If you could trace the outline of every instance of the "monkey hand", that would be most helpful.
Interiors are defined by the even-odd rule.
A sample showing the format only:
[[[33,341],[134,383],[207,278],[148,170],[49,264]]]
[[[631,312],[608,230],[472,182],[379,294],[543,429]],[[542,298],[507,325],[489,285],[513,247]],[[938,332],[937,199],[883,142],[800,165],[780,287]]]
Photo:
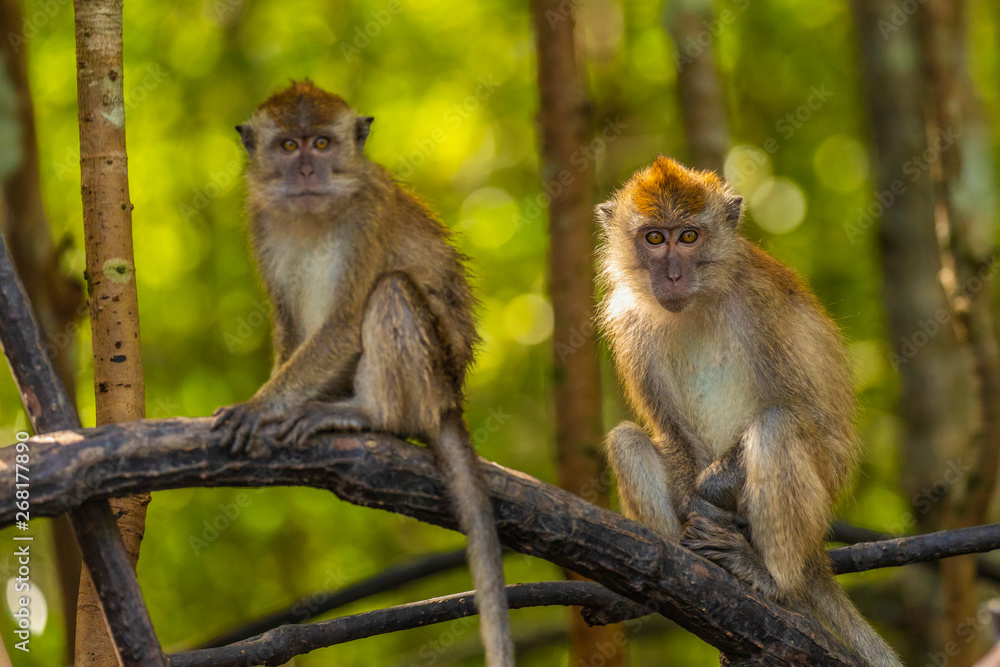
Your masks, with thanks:
[[[760,556],[749,540],[749,524],[736,513],[718,508],[699,496],[694,494],[689,501],[689,509],[682,532],[680,545],[717,564],[734,576],[772,599],[777,597],[777,587]]]
[[[292,409],[283,416],[275,438],[285,447],[300,447],[313,436],[318,433],[331,431],[352,432],[371,431],[372,427],[370,419],[364,412],[344,401],[331,403],[318,401],[310,401]]]
[[[279,420],[281,415],[267,406],[264,401],[255,397],[245,402],[218,408],[213,414],[215,420],[211,427],[212,432],[218,432],[219,444],[232,455],[248,454],[252,457],[260,456],[266,453],[267,448],[254,437],[264,425]]]

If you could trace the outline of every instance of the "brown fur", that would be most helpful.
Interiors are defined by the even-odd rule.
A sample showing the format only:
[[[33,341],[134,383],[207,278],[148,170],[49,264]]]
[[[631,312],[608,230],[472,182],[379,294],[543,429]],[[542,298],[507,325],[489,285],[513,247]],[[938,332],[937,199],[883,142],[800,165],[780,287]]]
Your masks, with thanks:
[[[715,561],[772,599],[815,614],[871,665],[898,665],[892,650],[868,626],[835,584],[823,546],[835,499],[849,481],[859,453],[852,423],[855,401],[840,333],[796,274],[738,234],[740,200],[712,173],[689,170],[662,156],[597,209],[603,224],[601,275],[607,291],[599,314],[627,395],[646,428],[625,422],[608,435],[607,452],[618,479],[622,511]],[[698,234],[695,242],[649,243],[650,229],[673,241],[688,229]]]
[[[277,438],[289,447],[302,444],[317,432],[332,430],[375,430],[424,439],[436,453],[461,529],[468,535],[470,560],[488,665],[513,667],[513,646],[510,636],[500,548],[486,487],[462,417],[464,381],[476,341],[471,294],[462,255],[451,245],[449,232],[417,198],[397,185],[384,168],[367,160],[362,150],[371,118],[358,117],[341,99],[304,81],[270,97],[239,131],[249,153],[247,209],[253,252],[274,311],[273,326],[275,361],[271,377],[248,402],[220,409],[215,424],[222,444],[234,453],[266,454],[269,444],[256,435],[264,424],[278,423]]]
[[[651,216],[664,215],[670,208],[690,215],[699,213],[704,207],[706,199],[706,186],[722,190],[722,183],[712,171],[689,171],[678,163],[660,155],[651,166],[638,172],[627,185],[635,205],[643,215]]]
[[[280,126],[286,129],[330,124],[339,116],[349,111],[349,105],[339,96],[325,91],[315,86],[311,80],[306,79],[294,83],[288,88],[274,94],[261,105],[259,109],[267,111]]]

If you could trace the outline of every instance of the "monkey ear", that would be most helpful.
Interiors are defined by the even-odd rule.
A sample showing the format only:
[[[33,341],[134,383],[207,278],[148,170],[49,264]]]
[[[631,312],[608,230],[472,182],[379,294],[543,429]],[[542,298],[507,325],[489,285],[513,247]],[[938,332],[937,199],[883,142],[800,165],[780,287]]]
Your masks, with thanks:
[[[240,135],[241,141],[248,153],[252,155],[254,153],[255,145],[255,139],[252,128],[247,124],[236,126],[236,130]]]
[[[726,220],[735,228],[740,224],[743,198],[739,196],[732,196],[726,203]]]
[[[607,224],[611,219],[614,213],[615,205],[613,201],[606,201],[595,208],[598,220],[601,224]]]
[[[369,135],[371,123],[374,121],[374,117],[368,117],[360,116],[357,118],[356,131],[356,137],[359,147],[364,146],[366,140]]]

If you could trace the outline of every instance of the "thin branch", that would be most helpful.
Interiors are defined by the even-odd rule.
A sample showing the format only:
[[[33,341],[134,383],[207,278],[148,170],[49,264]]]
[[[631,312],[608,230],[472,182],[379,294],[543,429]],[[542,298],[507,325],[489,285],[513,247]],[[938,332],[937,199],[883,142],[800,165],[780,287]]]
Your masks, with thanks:
[[[317,623],[281,626],[250,639],[220,648],[196,650],[169,656],[170,667],[232,667],[260,665],[283,665],[295,656],[318,649],[369,637],[444,622],[477,614],[472,593],[466,592],[352,615]],[[560,581],[506,586],[509,607],[513,609],[551,605],[574,606],[601,605],[611,603],[617,596],[602,586],[592,582]]]
[[[162,665],[164,660],[133,569],[107,500],[81,498],[81,502],[47,515],[52,517],[68,510],[76,537],[121,658],[126,666]],[[79,419],[44,349],[40,331],[4,241],[0,236],[0,341],[36,434],[80,426]],[[14,447],[6,447],[8,500],[15,500]],[[37,487],[33,471],[29,475],[32,500]],[[32,470],[38,459],[31,451],[28,468]],[[38,516],[33,501],[29,510],[32,516]]]
[[[833,522],[828,539],[833,542],[841,542],[847,544],[854,544],[897,539],[897,536],[874,530],[851,525],[844,522]],[[1000,584],[1000,566],[988,557],[979,555],[976,562],[977,568],[977,576]]]
[[[368,597],[398,588],[406,584],[443,572],[461,567],[466,564],[466,551],[462,549],[450,552],[433,554],[405,564],[388,568],[371,577],[344,588],[319,595],[311,594],[282,609],[230,630],[202,643],[198,648],[206,649],[224,646],[252,637],[282,625],[301,622]],[[324,602],[316,603],[317,598]],[[309,610],[305,615],[302,610]]]
[[[933,532],[928,534],[858,544],[829,551],[835,573],[839,574],[934,561],[967,554],[982,553],[1000,548],[1000,523],[980,526]]]
[[[283,451],[276,445],[270,458],[231,458],[209,432],[210,419],[143,420],[33,438],[33,514],[54,515],[86,499],[193,486],[223,486],[304,485],[331,490],[343,499],[359,505],[393,511],[452,529],[457,528],[430,450],[382,434],[334,434],[318,437],[302,449]],[[810,619],[765,600],[718,567],[632,521],[523,474],[484,461],[483,471],[493,502],[495,519],[503,543],[519,552],[537,556],[585,576],[668,617],[726,653],[745,656],[762,664],[798,663],[843,665],[856,664],[844,647]],[[0,527],[14,520],[12,484],[13,451],[0,449],[0,488]],[[260,435],[271,439],[273,428]]]

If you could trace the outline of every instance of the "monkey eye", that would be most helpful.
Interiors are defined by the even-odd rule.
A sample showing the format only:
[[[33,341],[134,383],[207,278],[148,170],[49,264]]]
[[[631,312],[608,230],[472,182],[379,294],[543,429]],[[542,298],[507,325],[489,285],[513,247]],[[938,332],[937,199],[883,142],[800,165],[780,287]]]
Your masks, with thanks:
[[[658,245],[662,244],[665,240],[665,236],[661,232],[657,231],[651,231],[646,234],[645,238],[649,244],[654,245]]]
[[[298,148],[298,142],[291,139],[287,139],[281,142],[281,147],[284,151],[288,152],[292,152]]]
[[[679,241],[686,244],[690,244],[695,242],[698,237],[698,233],[694,230],[689,229],[682,232],[679,237]]]
[[[313,143],[314,147],[321,150],[325,149],[329,146],[330,142],[329,138],[322,136],[315,139]]]

